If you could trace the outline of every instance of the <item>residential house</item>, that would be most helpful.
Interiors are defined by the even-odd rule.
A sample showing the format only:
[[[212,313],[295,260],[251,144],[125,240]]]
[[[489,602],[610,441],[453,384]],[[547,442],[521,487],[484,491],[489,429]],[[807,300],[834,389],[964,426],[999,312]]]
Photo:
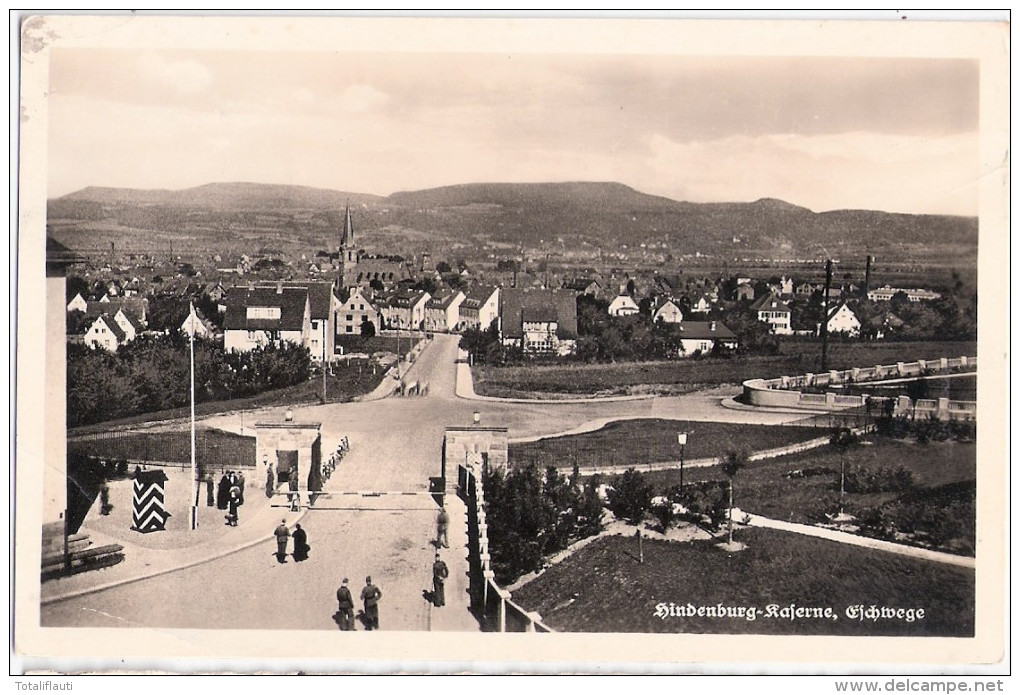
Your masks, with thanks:
[[[575,277],[564,280],[562,284],[562,289],[569,290],[582,294],[593,296],[598,296],[602,289],[600,284],[597,280],[587,277]]]
[[[107,313],[112,317],[123,311],[125,315],[129,316],[143,327],[148,326],[148,299],[135,297],[112,300],[108,296],[105,300],[86,302],[85,314],[87,319],[93,320],[103,313]]]
[[[792,335],[791,323],[792,311],[789,306],[773,293],[768,293],[751,304],[751,310],[757,314],[758,320],[769,324],[776,335]]]
[[[486,285],[475,285],[466,292],[465,298],[459,307],[459,316],[456,330],[463,331],[471,328],[485,330],[499,317],[500,297],[500,288]]]
[[[465,298],[464,293],[458,290],[445,292],[429,299],[426,305],[425,326],[427,331],[442,332],[451,332],[456,330],[459,320],[459,309]]]
[[[75,311],[86,312],[88,307],[88,303],[79,292],[67,305],[67,312]]]
[[[113,319],[124,333],[125,337],[124,342],[131,342],[145,330],[145,326],[131,314],[124,311],[123,308],[119,308],[113,316]]]
[[[426,305],[431,296],[428,292],[410,289],[400,289],[387,297],[378,305],[387,329],[420,330],[424,327]]]
[[[610,302],[608,309],[609,316],[625,316],[637,314],[640,310],[638,305],[629,294],[620,294]]]
[[[907,296],[908,301],[915,303],[923,301],[931,301],[941,298],[941,294],[930,290],[914,288],[914,289],[897,288],[886,285],[882,287],[872,290],[867,293],[867,298],[872,301],[890,301],[897,293],[902,292]]]
[[[226,295],[226,309],[224,321],[224,350],[229,351],[246,351],[272,344],[278,346],[289,343],[307,347],[310,339],[311,325],[308,289],[303,287],[285,287],[281,282],[274,287],[231,288]]]
[[[379,309],[373,304],[373,291],[359,286],[354,286],[346,289],[341,289],[336,305],[334,322],[336,335],[361,335],[363,325],[366,321],[372,325],[377,334],[381,329]]]
[[[783,276],[775,283],[770,285],[770,289],[781,297],[786,298],[794,297],[794,287],[792,279]]]
[[[86,332],[84,338],[84,343],[90,347],[103,349],[114,353],[120,346],[130,342],[127,335],[109,313],[102,313],[92,323]]]
[[[680,325],[681,337],[681,344],[680,357],[689,357],[711,353],[717,347],[735,351],[739,345],[737,336],[723,322],[713,321],[685,321]]]
[[[652,321],[655,322],[674,323],[678,324],[682,322],[684,318],[683,313],[678,304],[672,298],[661,295],[653,298],[650,310]]]
[[[499,319],[500,339],[505,346],[518,347],[527,355],[549,354],[566,355],[576,350],[577,330],[576,296],[573,292],[532,289],[504,289],[500,294],[500,308]]]
[[[734,291],[734,301],[752,301],[755,296],[754,286],[749,282],[739,283]]]
[[[183,334],[190,336],[193,334],[196,338],[211,339],[215,337],[217,332],[215,325],[210,322],[202,313],[192,305],[188,316],[181,325],[180,330]]]
[[[334,354],[335,328],[334,322],[335,318],[334,306],[337,301],[333,294],[331,283],[311,281],[282,282],[283,288],[303,288],[307,291],[309,306],[310,332],[306,343],[313,361],[318,362],[331,359]],[[261,283],[254,286],[274,289],[279,283]]]
[[[696,313],[705,314],[710,312],[714,303],[711,298],[707,293],[703,293],[691,302],[691,312]]]
[[[818,289],[814,284],[807,282],[796,285],[794,290],[794,294],[799,297],[809,297]]]
[[[830,310],[826,324],[829,335],[842,334],[851,337],[859,337],[861,330],[861,322],[853,311],[844,301],[836,307]]]

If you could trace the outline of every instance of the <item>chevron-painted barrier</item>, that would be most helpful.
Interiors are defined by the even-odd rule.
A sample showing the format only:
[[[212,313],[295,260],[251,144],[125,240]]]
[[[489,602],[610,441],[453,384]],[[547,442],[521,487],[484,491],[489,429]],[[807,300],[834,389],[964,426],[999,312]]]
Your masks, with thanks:
[[[170,514],[166,509],[165,500],[165,484],[168,478],[162,470],[137,472],[133,485],[133,530],[145,533],[164,530]]]

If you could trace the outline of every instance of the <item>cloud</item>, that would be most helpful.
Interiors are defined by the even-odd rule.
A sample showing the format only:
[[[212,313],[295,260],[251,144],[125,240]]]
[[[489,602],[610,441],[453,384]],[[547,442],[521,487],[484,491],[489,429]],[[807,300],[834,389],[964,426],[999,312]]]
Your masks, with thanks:
[[[341,93],[336,102],[336,107],[343,112],[352,113],[363,113],[375,110],[384,106],[390,101],[390,97],[384,92],[374,87],[364,84],[357,84],[347,88]]]
[[[973,133],[932,137],[853,132],[840,134],[811,136],[786,134],[782,135],[739,136],[685,143],[656,134],[649,139],[650,155],[644,175],[633,184],[651,192],[694,201],[747,201],[770,196],[820,211],[845,208],[877,209],[895,212],[922,212],[971,215],[977,214],[978,136]]]
[[[205,92],[211,88],[214,81],[213,76],[209,69],[199,61],[193,59],[181,60],[169,60],[153,53],[147,53],[142,55],[138,63],[138,70],[143,77],[171,89],[180,94],[191,95]]]

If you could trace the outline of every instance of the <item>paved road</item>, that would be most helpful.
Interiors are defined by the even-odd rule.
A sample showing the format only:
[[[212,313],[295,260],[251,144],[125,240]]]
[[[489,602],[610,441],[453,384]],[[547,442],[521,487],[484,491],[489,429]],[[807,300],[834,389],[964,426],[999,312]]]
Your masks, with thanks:
[[[338,495],[305,516],[303,522],[313,549],[309,561],[279,565],[274,557],[275,542],[261,543],[206,564],[42,607],[43,626],[143,626],[177,628],[247,628],[337,629],[332,620],[335,589],[346,575],[356,593],[370,573],[384,591],[381,613],[383,629],[429,630],[429,608],[421,593],[429,587],[436,505],[428,494],[430,476],[439,476],[443,435],[446,426],[470,424],[474,410],[481,413],[483,424],[508,426],[511,438],[558,433],[597,418],[656,417],[780,424],[804,417],[790,414],[747,413],[720,408],[718,396],[696,394],[676,398],[608,403],[556,404],[509,404],[466,400],[455,397],[455,379],[458,336],[438,335],[406,374],[406,381],[429,382],[429,396],[294,408],[295,421],[322,421],[325,450],[329,450],[346,434],[352,450],[327,484],[327,490],[419,493],[366,498],[359,495]],[[230,414],[207,419],[207,424],[239,432],[242,416]],[[260,413],[259,420],[283,419],[282,409]]]

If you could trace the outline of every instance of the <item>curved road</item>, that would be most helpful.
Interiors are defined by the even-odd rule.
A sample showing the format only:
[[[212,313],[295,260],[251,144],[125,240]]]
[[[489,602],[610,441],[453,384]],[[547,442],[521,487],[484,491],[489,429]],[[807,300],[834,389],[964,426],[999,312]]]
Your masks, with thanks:
[[[443,435],[446,426],[470,424],[474,410],[481,413],[483,424],[507,426],[511,439],[570,430],[590,420],[621,417],[652,417],[779,424],[804,418],[797,414],[752,413],[722,409],[718,397],[706,394],[623,402],[551,403],[522,404],[460,399],[454,394],[458,335],[437,335],[406,374],[406,381],[429,382],[429,396],[293,408],[296,421],[322,421],[324,448],[330,451],[344,434],[350,438],[351,452],[327,484],[328,491],[362,491],[419,493],[373,497],[334,495],[302,519],[312,550],[308,562],[277,564],[274,541],[268,541],[197,566],[41,607],[42,626],[279,629],[336,629],[333,619],[335,589],[346,575],[356,596],[369,573],[385,593],[380,604],[383,630],[429,630],[429,605],[421,593],[431,586],[432,539],[437,508],[428,492],[430,476],[439,476]],[[207,424],[233,431],[241,430],[241,415],[229,414],[209,418]],[[260,414],[260,419],[282,419],[282,408]]]

